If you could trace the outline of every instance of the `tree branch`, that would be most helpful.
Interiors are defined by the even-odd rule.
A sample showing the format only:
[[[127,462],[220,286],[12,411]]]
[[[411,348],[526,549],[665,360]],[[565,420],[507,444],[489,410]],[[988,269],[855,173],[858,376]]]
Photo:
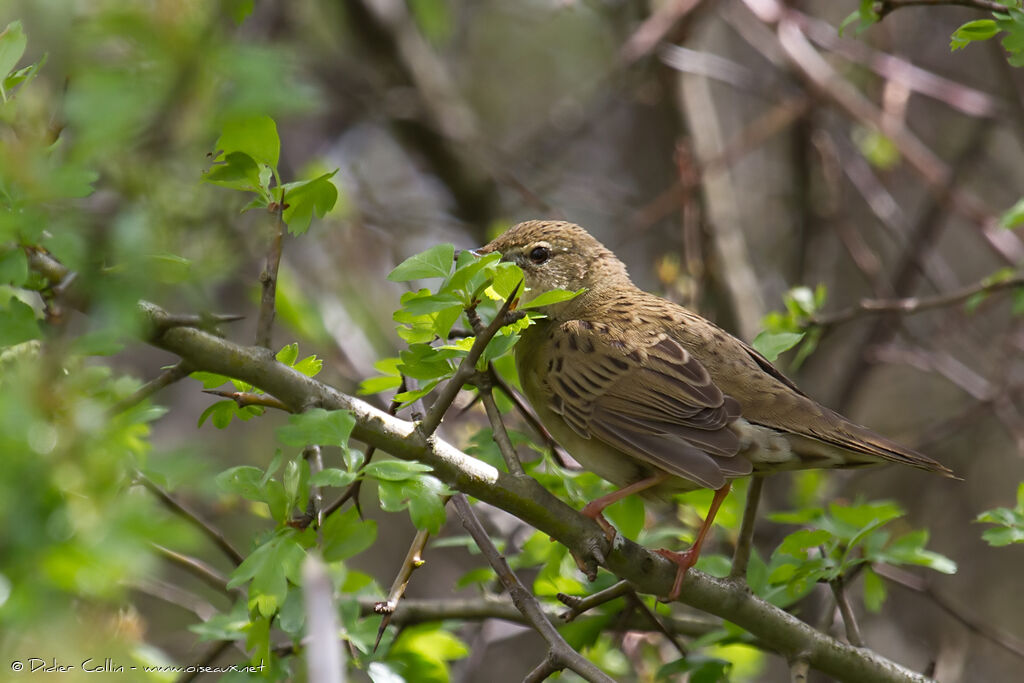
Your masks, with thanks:
[[[271,349],[273,325],[275,317],[276,290],[285,226],[283,219],[283,212],[286,202],[283,192],[281,199],[273,211],[273,235],[267,252],[265,266],[259,277],[261,285],[261,297],[256,334],[256,345]]]
[[[355,397],[348,396],[275,360],[265,349],[242,346],[196,329],[183,327],[165,328],[158,324],[166,313],[152,304],[142,304],[142,311],[154,322],[149,343],[176,354],[196,368],[231,376],[252,384],[277,397],[294,410],[318,407],[350,410],[357,421],[352,436],[402,459],[418,460],[433,467],[435,475],[450,486],[504,510],[554,538],[580,556],[594,556],[612,573],[635,584],[643,593],[666,595],[677,572],[673,563],[620,536],[605,559],[602,554],[607,540],[598,525],[555,497],[531,477],[509,475],[467,455],[437,437],[427,439],[413,424],[388,414]],[[923,683],[929,679],[868,650],[861,650],[836,640],[730,582],[691,569],[684,583],[680,600],[693,607],[736,623],[785,657],[805,654],[812,667],[841,680],[863,683],[904,682]]]

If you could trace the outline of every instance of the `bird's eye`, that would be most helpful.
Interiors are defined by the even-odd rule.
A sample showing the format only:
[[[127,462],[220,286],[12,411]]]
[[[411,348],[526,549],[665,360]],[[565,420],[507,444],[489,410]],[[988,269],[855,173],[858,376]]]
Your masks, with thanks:
[[[530,260],[535,264],[540,265],[547,261],[550,256],[550,251],[548,247],[542,246],[537,246],[532,249],[529,255]]]

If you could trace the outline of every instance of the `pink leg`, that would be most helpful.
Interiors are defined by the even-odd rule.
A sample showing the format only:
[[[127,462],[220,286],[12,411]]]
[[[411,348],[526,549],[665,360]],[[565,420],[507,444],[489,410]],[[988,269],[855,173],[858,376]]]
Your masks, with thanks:
[[[655,552],[677,564],[679,568],[671,591],[668,597],[669,602],[678,598],[683,580],[688,570],[695,564],[699,557],[703,543],[721,504],[730,490],[732,484],[728,483],[716,491],[707,516],[700,528],[693,544],[688,550],[681,552],[676,552],[664,549]]]
[[[628,496],[655,486],[669,479],[672,476],[664,472],[641,480],[592,501],[585,506],[581,511],[583,515],[595,520],[605,532],[609,541],[613,541],[616,532],[614,528],[604,517],[602,513],[604,509]]]

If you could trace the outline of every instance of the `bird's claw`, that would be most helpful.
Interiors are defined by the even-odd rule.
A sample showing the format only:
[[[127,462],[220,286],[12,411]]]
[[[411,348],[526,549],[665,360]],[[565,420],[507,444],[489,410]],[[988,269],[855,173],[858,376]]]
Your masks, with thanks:
[[[678,569],[672,588],[664,602],[673,602],[678,599],[681,589],[682,583],[688,571],[696,562],[700,552],[694,552],[694,547],[687,550],[682,552],[673,551],[666,549],[661,549],[654,551],[659,555],[667,559],[677,565]]]

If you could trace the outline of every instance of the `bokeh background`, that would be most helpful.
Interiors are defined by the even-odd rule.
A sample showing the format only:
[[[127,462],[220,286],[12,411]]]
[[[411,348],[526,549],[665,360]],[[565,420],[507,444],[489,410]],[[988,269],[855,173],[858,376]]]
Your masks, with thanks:
[[[223,118],[235,111],[264,110],[279,122],[284,176],[306,177],[337,167],[338,205],[305,236],[285,240],[278,345],[298,339],[301,351],[325,358],[323,379],[350,393],[400,346],[391,315],[404,288],[384,277],[402,259],[440,241],[472,248],[523,218],[560,217],[582,224],[624,259],[638,285],[690,306],[749,342],[793,286],[826,287],[825,315],[862,301],[954,292],[1023,262],[1022,234],[998,226],[997,218],[1024,195],[1024,78],[993,39],[951,53],[948,36],[963,22],[989,16],[973,8],[941,6],[900,8],[863,32],[834,30],[859,2],[793,2],[780,25],[770,2],[590,0],[259,0],[241,24],[231,18],[246,2],[7,0],[0,5],[0,26],[20,18],[29,37],[27,60],[48,59],[23,106],[49,116],[71,141],[78,161],[98,172],[95,191],[58,235],[81,258],[128,264],[136,291],[172,310],[248,311],[248,319],[229,328],[232,338],[249,340],[266,236],[259,216],[240,214],[244,199],[199,181]],[[1024,547],[992,548],[981,540],[980,511],[1012,503],[1024,470],[1024,331],[1020,302],[1002,292],[967,310],[961,303],[909,315],[860,313],[823,329],[817,349],[794,369],[792,352],[779,361],[808,393],[828,405],[949,465],[964,481],[945,480],[896,467],[852,473],[776,476],[769,481],[764,507],[784,510],[808,490],[820,501],[889,498],[908,509],[907,526],[931,528],[931,546],[960,565],[954,577],[915,571],[922,592],[892,584],[887,609],[861,623],[868,646],[918,670],[931,666],[942,681],[1011,681],[1019,677],[1024,626]],[[156,397],[169,413],[153,425],[151,465],[175,482],[175,490],[237,539],[247,538],[260,522],[222,500],[211,478],[230,465],[269,462],[274,419],[195,428],[209,401],[194,382],[180,382]],[[453,664],[453,681],[518,681],[543,655],[542,641],[519,627],[490,621],[461,629],[472,655]],[[201,649],[187,627],[194,615],[140,590],[124,623],[175,659],[186,661]],[[380,541],[356,563],[387,587],[415,531],[407,518],[365,508],[381,525]],[[450,597],[455,580],[478,561],[459,547],[433,551],[409,588],[410,597]],[[147,380],[173,358],[137,345],[113,357],[118,369]],[[441,431],[462,445],[483,416],[476,410]],[[748,680],[788,680],[787,665],[768,656]],[[496,514],[490,522],[511,540],[524,534],[516,520]],[[756,541],[766,555],[783,532],[765,523]],[[138,263],[140,253],[176,254],[189,262]],[[186,581],[173,570],[154,563],[152,576]]]

